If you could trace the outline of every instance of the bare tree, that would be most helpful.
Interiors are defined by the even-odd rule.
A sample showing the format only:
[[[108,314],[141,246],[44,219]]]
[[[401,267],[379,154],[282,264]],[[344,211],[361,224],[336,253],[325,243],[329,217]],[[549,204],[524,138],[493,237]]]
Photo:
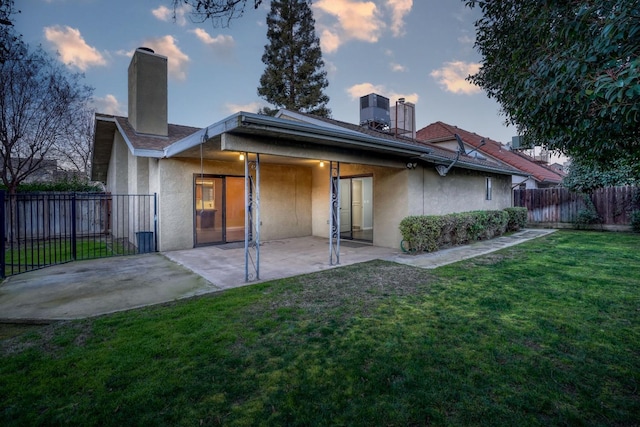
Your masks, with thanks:
[[[0,161],[2,165],[1,179],[11,195],[15,193],[19,184],[39,169],[43,161],[55,147],[61,147],[73,134],[76,122],[85,109],[93,89],[80,83],[81,75],[71,73],[41,48],[30,51],[27,44],[17,43],[11,46],[6,61],[0,65]]]
[[[232,19],[241,17],[244,12],[245,7],[248,0],[172,0],[174,12],[174,20],[176,16],[176,10],[183,5],[190,6],[192,10],[191,15],[191,19],[195,22],[201,23],[209,20],[215,25],[219,23],[226,27]],[[254,9],[258,8],[263,0],[252,0]]]
[[[52,149],[52,156],[59,160],[63,169],[69,171],[75,172],[82,176],[84,181],[89,180],[89,171],[91,163],[92,144],[94,131],[94,110],[86,107],[78,116],[67,139],[60,142]]]
[[[12,16],[13,15],[21,12],[14,9],[14,0],[0,0],[0,63],[4,63],[9,54],[12,46],[17,43],[21,43],[20,37],[15,32],[13,27]]]

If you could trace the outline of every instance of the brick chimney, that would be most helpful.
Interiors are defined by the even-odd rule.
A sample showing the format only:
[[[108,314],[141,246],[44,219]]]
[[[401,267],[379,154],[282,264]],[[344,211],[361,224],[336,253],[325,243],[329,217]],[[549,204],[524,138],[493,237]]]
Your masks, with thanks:
[[[128,120],[137,133],[164,136],[168,136],[168,120],[167,57],[156,54],[152,49],[141,47],[135,51],[128,69]]]

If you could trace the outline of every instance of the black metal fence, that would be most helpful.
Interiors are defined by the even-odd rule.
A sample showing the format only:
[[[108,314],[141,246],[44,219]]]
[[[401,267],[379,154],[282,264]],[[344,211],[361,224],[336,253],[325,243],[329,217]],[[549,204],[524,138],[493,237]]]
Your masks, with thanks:
[[[76,260],[154,252],[157,247],[157,195],[115,195],[106,193],[23,193],[12,195],[0,191],[0,240],[0,276],[4,277],[52,265]]]

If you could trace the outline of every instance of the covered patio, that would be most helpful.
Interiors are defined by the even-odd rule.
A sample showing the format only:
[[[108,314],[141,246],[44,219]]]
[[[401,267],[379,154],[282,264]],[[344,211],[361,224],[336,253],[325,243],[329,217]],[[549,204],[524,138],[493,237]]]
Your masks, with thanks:
[[[340,241],[340,264],[330,263],[329,239],[319,237],[310,236],[304,237],[264,241],[260,245],[260,278],[249,277],[250,283],[245,282],[245,254],[244,242],[231,243],[223,245],[208,246],[182,250],[164,252],[166,257],[198,274],[210,282],[218,289],[227,289],[254,283],[315,272],[331,268],[359,263],[377,259],[393,259],[401,253],[398,249],[380,247],[349,241]]]

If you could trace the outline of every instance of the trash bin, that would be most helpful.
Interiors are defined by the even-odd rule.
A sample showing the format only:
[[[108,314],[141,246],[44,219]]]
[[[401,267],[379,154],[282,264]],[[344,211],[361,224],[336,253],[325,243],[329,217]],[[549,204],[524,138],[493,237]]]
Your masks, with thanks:
[[[148,253],[154,251],[154,233],[149,231],[144,231],[142,232],[136,232],[137,244],[138,249],[138,253]]]

